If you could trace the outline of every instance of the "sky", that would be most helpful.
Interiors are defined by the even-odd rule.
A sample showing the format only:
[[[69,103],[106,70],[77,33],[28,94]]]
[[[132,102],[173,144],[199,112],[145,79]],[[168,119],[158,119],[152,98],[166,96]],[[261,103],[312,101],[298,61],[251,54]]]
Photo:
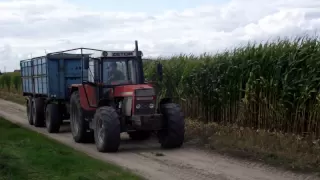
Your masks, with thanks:
[[[251,41],[260,42],[278,37],[292,36],[304,33],[316,33],[320,27],[320,0],[314,0],[215,0],[133,0],[120,0],[114,1],[106,0],[0,0],[0,70],[12,71],[19,68],[19,61],[31,57],[40,56],[50,52],[81,47],[95,48],[107,50],[134,50],[134,39],[139,41],[139,49],[143,51],[145,57],[169,56],[180,53],[193,54],[198,54],[206,52],[213,53],[236,47]]]

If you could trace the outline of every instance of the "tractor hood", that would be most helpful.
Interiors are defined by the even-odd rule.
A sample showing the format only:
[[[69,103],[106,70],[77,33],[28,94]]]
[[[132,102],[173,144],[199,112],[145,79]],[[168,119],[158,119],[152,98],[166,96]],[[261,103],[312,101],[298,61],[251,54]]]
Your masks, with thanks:
[[[140,84],[136,85],[128,85],[118,86],[114,87],[114,91],[113,95],[116,97],[120,97],[137,96],[154,96],[155,94],[155,92],[153,86],[149,84]]]

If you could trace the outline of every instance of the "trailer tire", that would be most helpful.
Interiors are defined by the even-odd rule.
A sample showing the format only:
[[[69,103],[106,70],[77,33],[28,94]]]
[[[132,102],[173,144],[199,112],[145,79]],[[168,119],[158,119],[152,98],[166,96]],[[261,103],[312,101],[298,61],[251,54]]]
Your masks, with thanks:
[[[121,130],[119,116],[115,109],[113,107],[107,106],[103,106],[98,108],[95,114],[94,118],[95,128],[94,133],[95,143],[98,151],[101,152],[114,152],[118,151],[120,144],[120,136]]]
[[[27,97],[26,103],[26,107],[27,115],[28,122],[30,125],[34,125],[33,121],[32,106],[32,97]]]
[[[50,133],[58,133],[61,125],[61,113],[59,109],[59,105],[57,104],[48,104],[46,108],[46,121],[45,119],[47,131]]]
[[[161,110],[159,111],[163,114],[164,118],[164,129],[159,131],[158,134],[159,141],[161,145],[161,147],[167,149],[176,148],[180,148],[184,142],[185,126],[184,116],[182,115],[180,107],[177,104],[173,103],[166,103],[161,105]]]
[[[133,140],[146,140],[150,138],[151,136],[151,132],[149,131],[135,131],[133,132],[128,132],[129,137]]]
[[[43,127],[45,126],[45,122],[44,107],[44,100],[41,98],[33,98],[32,109],[32,111],[33,123],[35,127]]]
[[[70,122],[71,130],[74,141],[78,143],[93,142],[94,140],[94,136],[92,131],[88,132],[86,131],[89,130],[89,122],[84,119],[83,112],[81,107],[80,100],[79,92],[77,91],[76,91],[72,93],[70,100]]]

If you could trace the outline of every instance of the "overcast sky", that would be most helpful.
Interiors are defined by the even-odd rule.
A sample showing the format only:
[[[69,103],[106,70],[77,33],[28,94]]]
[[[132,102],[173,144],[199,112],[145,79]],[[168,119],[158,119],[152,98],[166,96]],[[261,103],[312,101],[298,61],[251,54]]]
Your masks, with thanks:
[[[4,0],[0,0],[0,71],[5,67],[8,72],[19,67],[19,60],[32,56],[44,55],[45,51],[50,52],[68,48],[87,47],[109,50],[132,50],[134,46],[134,40],[138,40],[141,49],[145,56],[166,56],[182,52],[191,53],[214,52],[237,46],[241,43],[254,40],[260,41],[279,36],[292,35],[306,32],[313,32],[320,27],[320,0],[193,0],[112,0]]]

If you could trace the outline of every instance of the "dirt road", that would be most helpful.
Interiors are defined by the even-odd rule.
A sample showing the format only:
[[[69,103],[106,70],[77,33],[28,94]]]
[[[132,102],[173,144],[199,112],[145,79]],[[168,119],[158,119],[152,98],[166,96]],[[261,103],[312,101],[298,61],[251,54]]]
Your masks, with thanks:
[[[279,171],[275,169],[259,164],[255,164],[226,157],[216,154],[210,153],[200,150],[193,149],[187,146],[177,150],[171,150],[165,151],[160,149],[156,139],[141,143],[131,142],[125,134],[123,137],[119,152],[115,154],[99,153],[96,149],[94,144],[78,144],[73,141],[67,125],[63,128],[63,132],[56,134],[48,134],[45,128],[36,128],[29,125],[26,118],[25,107],[11,102],[5,101],[0,99],[0,115],[14,122],[68,145],[93,157],[98,159],[116,164],[129,169],[136,173],[141,175],[148,179],[157,180],[175,180],[179,179],[188,180],[270,180],[295,180],[306,179],[304,180],[319,179],[313,176],[299,175],[288,172]]]

